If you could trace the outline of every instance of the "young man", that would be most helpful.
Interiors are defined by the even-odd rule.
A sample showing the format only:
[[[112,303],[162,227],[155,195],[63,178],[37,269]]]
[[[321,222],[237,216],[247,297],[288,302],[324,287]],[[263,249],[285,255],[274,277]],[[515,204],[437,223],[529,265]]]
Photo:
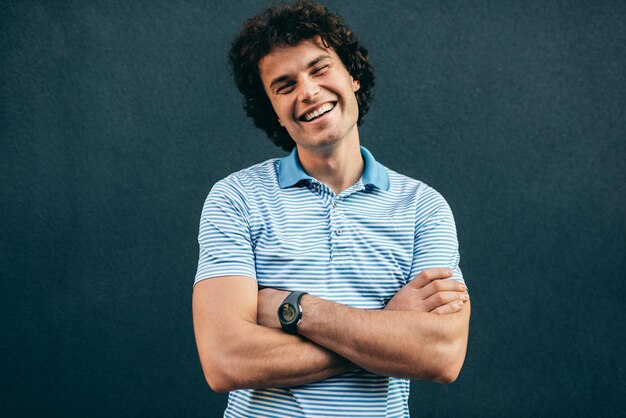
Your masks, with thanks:
[[[215,391],[231,391],[226,416],[408,416],[409,379],[426,379],[441,382],[454,382],[464,361],[467,342],[470,304],[460,269],[455,226],[450,208],[434,189],[382,166],[360,143],[358,127],[368,109],[374,76],[365,51],[339,17],[318,4],[303,1],[271,8],[248,21],[233,44],[230,55],[236,83],[245,96],[247,113],[279,146],[292,151],[288,157],[270,160],[233,174],[214,185],[203,207],[199,234],[200,256],[193,297],[194,326],[201,363],[208,383]]]

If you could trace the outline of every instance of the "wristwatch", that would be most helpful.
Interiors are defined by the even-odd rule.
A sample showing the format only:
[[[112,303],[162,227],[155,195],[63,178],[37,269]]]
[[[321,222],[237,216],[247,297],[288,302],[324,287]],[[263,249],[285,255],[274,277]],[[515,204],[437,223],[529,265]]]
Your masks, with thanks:
[[[308,293],[307,292],[295,291],[290,293],[279,307],[277,312],[279,321],[284,331],[291,334],[297,334],[297,326],[301,320],[302,316],[302,310],[300,304],[301,297]]]

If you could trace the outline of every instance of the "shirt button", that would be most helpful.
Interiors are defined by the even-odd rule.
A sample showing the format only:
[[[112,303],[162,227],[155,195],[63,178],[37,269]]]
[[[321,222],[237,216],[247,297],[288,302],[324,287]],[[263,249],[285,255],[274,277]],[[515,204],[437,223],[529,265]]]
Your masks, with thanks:
[[[342,229],[338,229],[336,230],[335,231],[335,235],[338,236],[342,235],[343,232]]]

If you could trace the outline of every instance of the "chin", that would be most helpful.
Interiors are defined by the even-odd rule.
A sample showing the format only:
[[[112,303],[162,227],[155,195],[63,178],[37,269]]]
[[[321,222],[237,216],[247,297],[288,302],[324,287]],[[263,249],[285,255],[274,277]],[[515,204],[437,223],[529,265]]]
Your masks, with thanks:
[[[329,132],[321,133],[318,135],[310,137],[301,137],[301,139],[294,142],[301,144],[305,146],[318,147],[327,147],[338,144],[348,137],[349,132],[344,132],[340,129],[336,129]]]
[[[313,147],[317,148],[324,147],[330,147],[340,142],[340,139],[335,136],[328,136],[330,137],[316,138],[306,138],[295,142],[307,147]]]

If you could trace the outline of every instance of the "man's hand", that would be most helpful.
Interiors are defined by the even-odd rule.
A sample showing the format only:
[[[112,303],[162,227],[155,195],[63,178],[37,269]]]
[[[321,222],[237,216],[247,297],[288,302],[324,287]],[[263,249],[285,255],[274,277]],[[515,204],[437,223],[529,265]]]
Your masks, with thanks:
[[[280,305],[291,292],[269,288],[264,288],[258,291],[257,308],[257,324],[265,327],[281,329],[281,325],[278,319],[277,311]]]
[[[435,314],[450,314],[460,311],[464,303],[470,299],[465,285],[455,280],[439,280],[449,278],[453,274],[451,270],[447,268],[436,268],[425,270],[421,272],[411,281],[401,288],[391,300],[387,304],[385,310],[407,310],[425,312],[429,312]]]

